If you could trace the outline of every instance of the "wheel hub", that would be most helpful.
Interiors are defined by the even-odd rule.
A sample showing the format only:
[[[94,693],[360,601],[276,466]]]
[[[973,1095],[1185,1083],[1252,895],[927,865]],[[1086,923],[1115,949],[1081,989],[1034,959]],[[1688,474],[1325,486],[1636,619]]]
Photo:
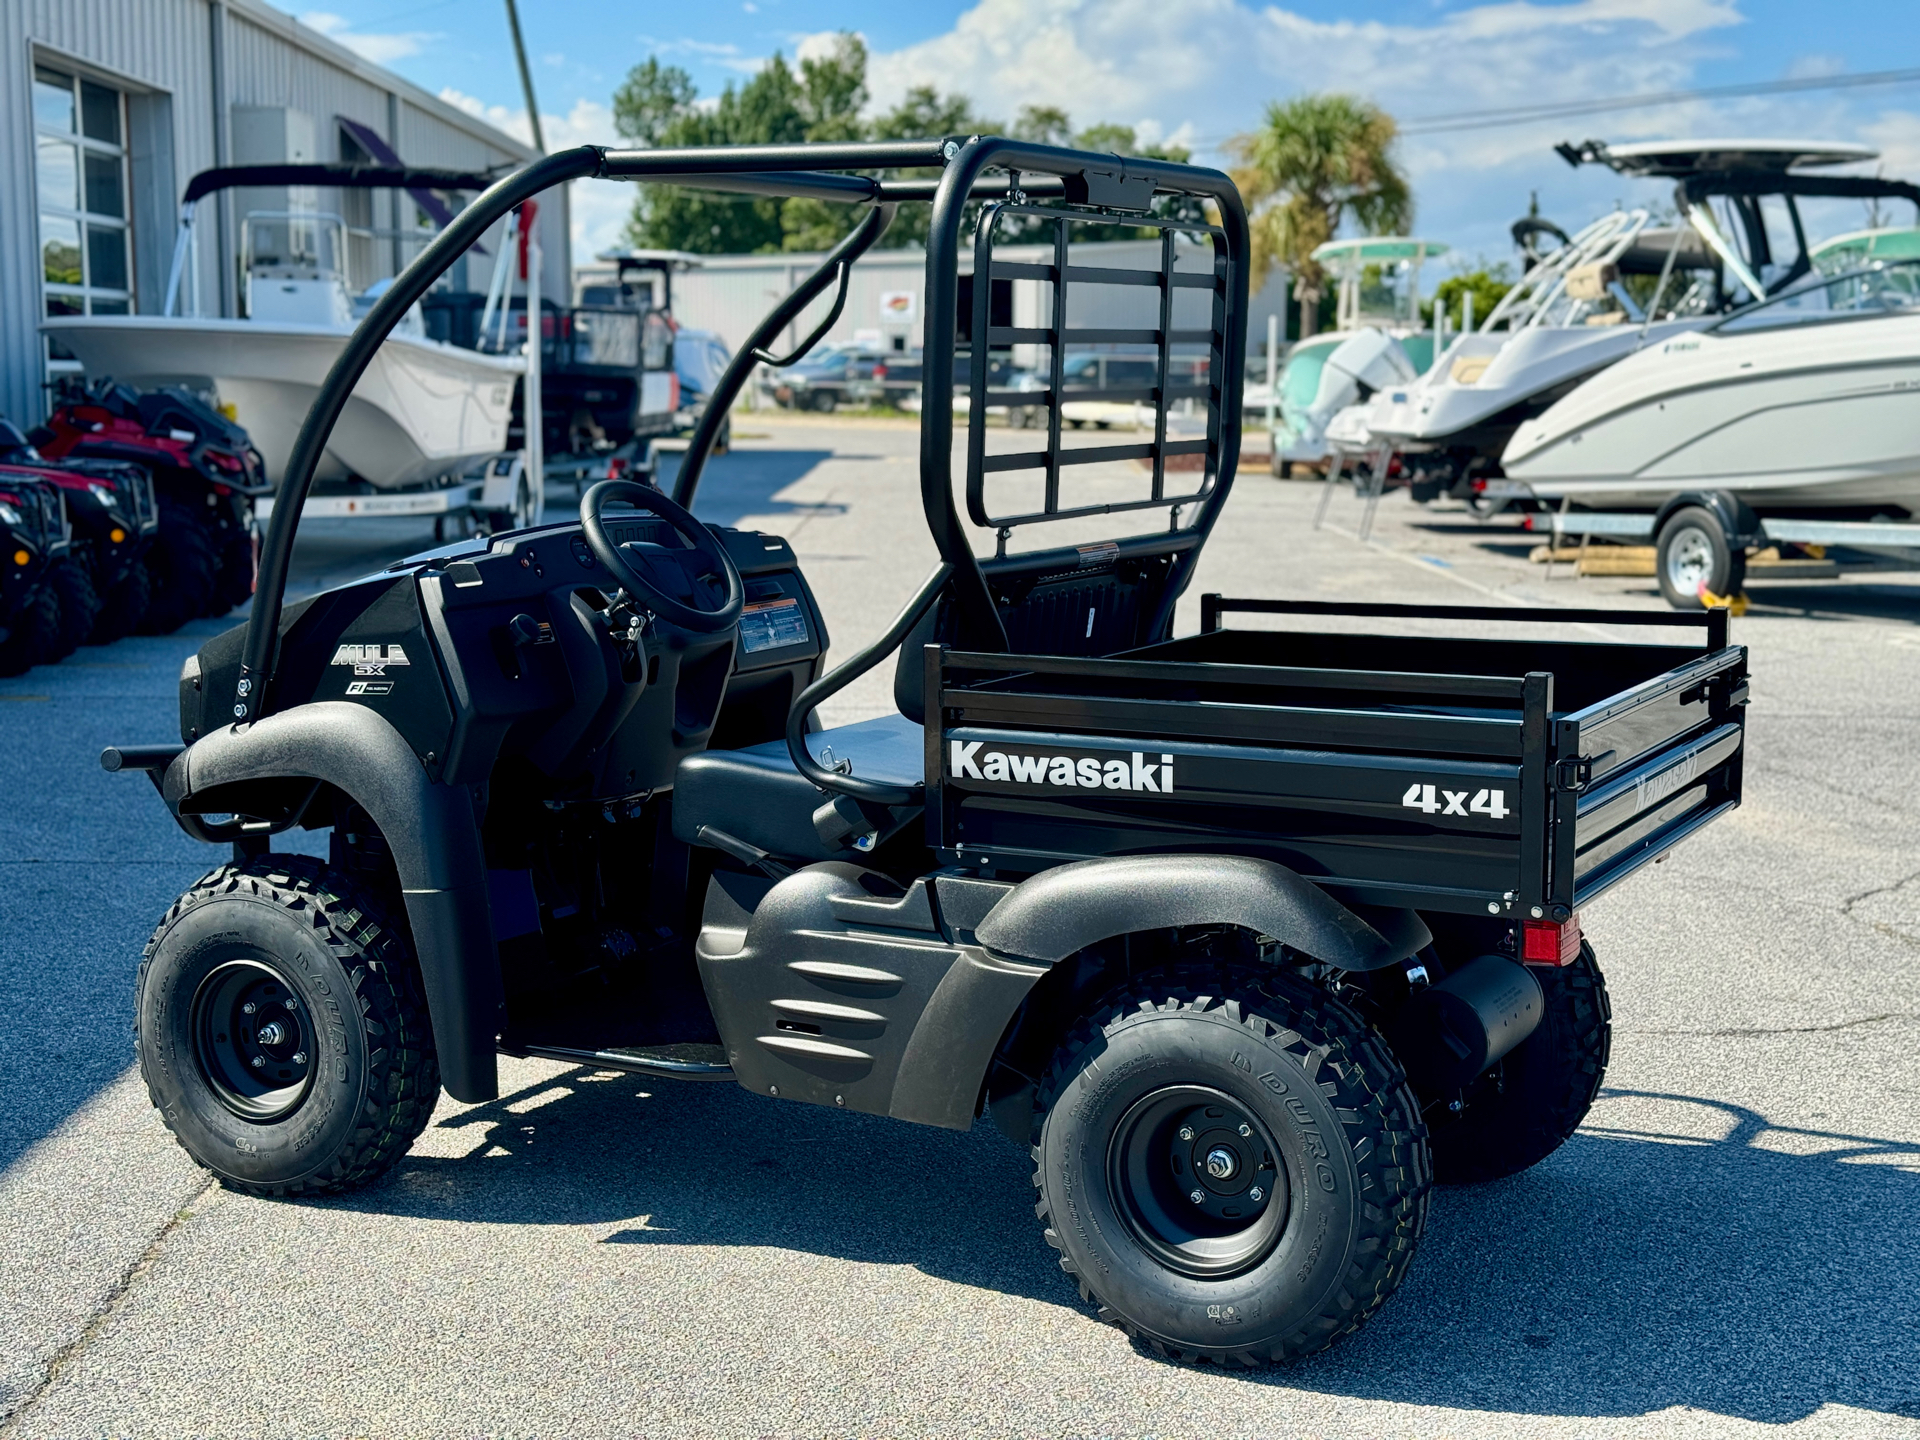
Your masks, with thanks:
[[[1135,1103],[1115,1131],[1108,1155],[1116,1206],[1124,1222],[1147,1251],[1168,1268],[1196,1277],[1222,1278],[1256,1265],[1276,1244],[1287,1223],[1288,1187],[1277,1144],[1255,1115],[1223,1092],[1200,1086],[1174,1086],[1152,1092]]]
[[[1703,530],[1689,525],[1677,534],[1669,547],[1667,561],[1668,578],[1675,590],[1682,594],[1697,594],[1711,580],[1714,564],[1714,554],[1711,539]]]
[[[286,977],[271,962],[252,958],[229,961],[216,967],[200,984],[194,997],[192,1029],[196,1059],[204,1079],[222,1104],[242,1118],[262,1124],[276,1120],[295,1110],[309,1092],[313,1075],[314,1040],[305,1023],[305,1012]]]

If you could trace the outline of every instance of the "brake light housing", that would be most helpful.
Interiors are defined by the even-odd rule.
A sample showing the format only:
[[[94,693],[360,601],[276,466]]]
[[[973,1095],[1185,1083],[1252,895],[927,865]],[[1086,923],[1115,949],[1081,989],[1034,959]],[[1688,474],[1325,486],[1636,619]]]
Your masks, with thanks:
[[[1565,921],[1531,920],[1522,922],[1521,957],[1525,964],[1559,967],[1570,964],[1579,958],[1582,940],[1579,918],[1576,912]]]

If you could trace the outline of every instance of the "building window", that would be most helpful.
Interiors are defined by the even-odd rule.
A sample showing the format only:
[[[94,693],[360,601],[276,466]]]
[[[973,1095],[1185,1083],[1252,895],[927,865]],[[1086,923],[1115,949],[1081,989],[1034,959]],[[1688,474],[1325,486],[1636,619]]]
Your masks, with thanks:
[[[46,314],[130,314],[133,300],[128,201],[125,104],[123,95],[115,89],[45,66],[35,66],[33,88],[40,246]],[[50,340],[47,359],[49,375],[78,372],[77,361]]]

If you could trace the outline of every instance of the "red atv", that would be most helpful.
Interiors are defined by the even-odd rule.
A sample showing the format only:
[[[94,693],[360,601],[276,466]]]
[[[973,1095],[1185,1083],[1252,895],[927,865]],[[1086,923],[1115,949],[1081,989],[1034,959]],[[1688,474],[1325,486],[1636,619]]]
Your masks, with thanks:
[[[12,422],[0,418],[0,475],[44,480],[58,488],[64,501],[69,535],[68,555],[53,562],[47,579],[61,607],[59,654],[47,658],[60,658],[81,643],[106,644],[134,632],[148,613],[151,584],[148,557],[158,532],[159,514],[152,476],[143,466],[122,461],[44,458]]]
[[[152,475],[158,502],[158,536],[148,554],[151,594],[141,631],[166,634],[191,618],[223,615],[251,597],[253,581],[252,499],[271,491],[263,462],[244,430],[192,393],[173,386],[145,392],[103,379],[88,383],[69,382],[58,394],[50,422],[30,435],[42,454],[54,460],[77,458],[134,462]]]

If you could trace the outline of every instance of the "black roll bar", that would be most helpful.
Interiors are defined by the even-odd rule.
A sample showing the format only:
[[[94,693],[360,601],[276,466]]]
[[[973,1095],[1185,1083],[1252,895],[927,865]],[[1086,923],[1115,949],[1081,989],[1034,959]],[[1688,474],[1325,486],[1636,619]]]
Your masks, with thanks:
[[[422,189],[477,192],[486,190],[499,177],[482,173],[402,166],[389,166],[336,163],[234,165],[209,169],[192,176],[181,203],[190,206],[209,194],[230,188],[310,185],[337,188]]]
[[[545,157],[493,182],[433,238],[382,294],[349,339],[318,391],[295,442],[261,549],[256,586],[233,704],[234,723],[244,724],[267,711],[294,537],[324,446],[352,391],[391,331],[439,277],[509,210],[553,186],[582,178],[624,179],[875,204],[875,212],[850,236],[878,238],[893,204],[932,195],[933,227],[927,250],[924,394],[952,396],[960,234],[968,202],[997,195],[1062,195],[1072,203],[1125,213],[1145,211],[1157,190],[1202,198],[1216,205],[1227,242],[1231,294],[1215,297],[1227,310],[1227,343],[1219,377],[1222,453],[1216,485],[1187,532],[1197,538],[1178,558],[1165,605],[1189,582],[1194,557],[1231,489],[1239,448],[1239,404],[1245,365],[1247,220],[1239,194],[1226,174],[1213,170],[976,136],[962,139],[634,150],[582,146]],[[922,498],[931,532],[953,577],[959,641],[969,649],[1004,651],[1007,639],[953,504],[951,478],[952,404],[931,404],[922,411]],[[945,167],[939,179],[886,181],[831,170],[924,169]],[[984,181],[982,171],[990,165],[1009,172],[1005,180]],[[707,450],[717,432],[718,419],[707,433]]]
[[[806,279],[793,289],[757,326],[730,361],[709,398],[677,474],[671,498],[682,507],[691,510],[707,461],[731,406],[747,382],[770,342],[839,276],[843,300],[849,267],[885,234],[896,213],[895,204],[877,204]],[[822,337],[824,326],[816,330],[793,358],[803,355]],[[828,322],[839,314],[837,303]]]

